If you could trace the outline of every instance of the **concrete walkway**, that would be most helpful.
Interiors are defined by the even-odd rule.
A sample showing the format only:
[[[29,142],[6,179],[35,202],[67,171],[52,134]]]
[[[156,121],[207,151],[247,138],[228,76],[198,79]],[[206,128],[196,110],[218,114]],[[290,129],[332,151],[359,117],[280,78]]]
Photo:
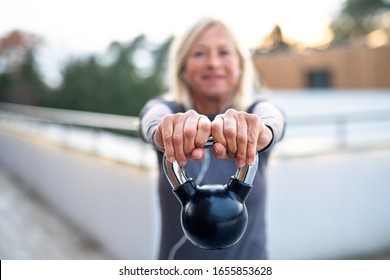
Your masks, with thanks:
[[[102,249],[85,235],[69,223],[34,193],[23,187],[24,183],[15,178],[0,165],[0,259],[10,259],[8,260],[22,259],[26,260],[33,259],[37,260],[42,259],[67,259],[71,260],[92,259],[110,259],[109,255],[105,253]]]

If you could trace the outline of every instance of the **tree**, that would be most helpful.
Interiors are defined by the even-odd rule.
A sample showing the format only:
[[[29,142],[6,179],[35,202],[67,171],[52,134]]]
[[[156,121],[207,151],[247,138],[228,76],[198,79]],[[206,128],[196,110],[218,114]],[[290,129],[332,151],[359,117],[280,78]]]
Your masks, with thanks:
[[[42,81],[40,76],[36,69],[35,53],[42,40],[39,36],[29,33],[17,30],[9,32],[6,36],[0,38],[0,65],[2,65],[0,72],[0,101],[11,102],[34,105],[40,104],[45,102],[48,89]]]
[[[290,50],[291,46],[285,39],[282,30],[279,25],[275,25],[271,31],[264,39],[260,45],[255,50],[254,55],[260,55],[264,53],[270,53],[282,51],[286,51]]]
[[[0,101],[87,111],[129,115],[138,115],[143,105],[150,99],[162,93],[164,89],[162,72],[165,71],[167,53],[173,38],[170,38],[161,44],[150,44],[144,35],[138,36],[128,43],[113,42],[107,50],[114,58],[110,64],[101,64],[102,58],[95,54],[84,58],[74,58],[69,60],[63,71],[63,81],[60,87],[53,89],[46,86],[36,69],[35,52],[43,40],[36,35],[20,31],[13,31],[0,39]],[[137,53],[149,54],[150,67],[149,71],[142,71],[139,64],[146,57],[137,55]]]
[[[168,49],[172,39],[169,39],[161,45],[153,45],[148,42],[144,35],[140,35],[129,43],[112,42],[107,50],[114,59],[112,63],[108,65],[103,65],[98,63],[99,57],[91,56],[84,59],[79,59],[70,61],[63,71],[63,82],[61,87],[55,90],[51,104],[55,107],[98,112],[131,115],[135,116],[138,115],[143,105],[151,98],[162,93],[163,87],[162,74]],[[135,63],[134,56],[140,49],[150,53],[154,64],[149,74],[145,76]]]
[[[334,43],[344,42],[351,39],[364,37],[366,35],[375,30],[381,29],[388,34],[390,39],[390,28],[388,20],[390,16],[390,1],[386,0],[346,0],[340,12],[330,25],[330,27],[334,34]]]

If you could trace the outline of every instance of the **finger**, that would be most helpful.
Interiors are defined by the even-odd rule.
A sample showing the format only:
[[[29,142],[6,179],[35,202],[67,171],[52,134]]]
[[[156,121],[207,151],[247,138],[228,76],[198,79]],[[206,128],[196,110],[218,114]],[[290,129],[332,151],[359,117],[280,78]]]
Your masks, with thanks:
[[[206,142],[209,138],[211,134],[211,123],[209,119],[205,116],[200,116],[199,120],[198,118],[197,128],[197,132],[195,140],[195,146],[198,147],[203,147]]]
[[[260,133],[260,128],[262,123],[260,118],[256,115],[253,115],[253,114],[248,116],[246,120],[248,125],[248,133],[247,148],[246,163],[252,165],[255,160],[257,149],[258,141]]]
[[[237,145],[236,162],[238,167],[242,167],[246,164],[247,150],[247,144],[248,124],[246,118],[247,113],[243,112],[239,112],[239,113],[235,115],[235,116],[237,127],[236,143]]]
[[[173,125],[173,130],[172,139],[174,150],[174,155],[176,160],[179,164],[180,166],[184,166],[187,162],[185,152],[184,154],[183,126],[184,128],[185,117],[183,113],[177,113]]]
[[[219,143],[225,147],[226,148],[227,147],[227,143],[223,133],[223,129],[224,123],[222,116],[223,115],[217,115],[213,121],[212,123],[211,130],[211,134],[213,138],[215,143]]]
[[[197,127],[197,133],[195,139],[195,148],[191,154],[191,158],[197,160],[203,159],[205,153],[204,149],[204,145],[209,138],[211,134],[211,121],[205,116],[201,116],[198,120]]]
[[[233,158],[236,157],[237,151],[237,143],[236,139],[237,133],[237,123],[236,119],[233,115],[229,114],[225,114],[224,116],[223,114],[223,134],[227,144],[227,151],[229,155]]]
[[[184,148],[183,146],[185,157],[189,157],[192,152],[195,148],[195,140],[197,132],[198,123],[199,115],[195,112],[191,110],[191,111],[187,112],[187,117],[185,120],[183,129],[184,143]]]
[[[174,150],[172,138],[173,130],[173,115],[166,115],[161,121],[157,129],[156,136],[157,138],[161,137],[162,145],[165,151],[166,156],[169,162],[173,163],[175,160]]]

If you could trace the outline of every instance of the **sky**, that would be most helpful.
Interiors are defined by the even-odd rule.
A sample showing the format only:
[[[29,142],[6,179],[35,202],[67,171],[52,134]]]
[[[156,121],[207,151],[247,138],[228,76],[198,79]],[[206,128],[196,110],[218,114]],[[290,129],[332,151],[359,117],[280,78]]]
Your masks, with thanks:
[[[330,22],[341,8],[343,0],[201,0],[192,1],[184,0],[51,0],[0,0],[0,37],[14,29],[19,29],[39,35],[44,38],[45,43],[40,54],[40,60],[44,62],[46,72],[52,72],[52,80],[58,79],[58,66],[64,63],[71,56],[104,53],[112,41],[129,42],[140,34],[145,34],[148,40],[155,43],[161,43],[171,35],[178,35],[185,31],[188,26],[201,16],[215,16],[227,21],[247,47],[256,47],[276,24],[280,25],[286,38],[309,45],[314,45],[322,42],[328,38],[327,28]]]

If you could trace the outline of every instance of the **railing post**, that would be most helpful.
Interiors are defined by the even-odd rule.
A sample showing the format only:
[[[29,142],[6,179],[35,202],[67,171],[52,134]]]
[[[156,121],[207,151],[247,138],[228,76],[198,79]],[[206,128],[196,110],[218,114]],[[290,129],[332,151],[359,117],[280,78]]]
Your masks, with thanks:
[[[347,130],[346,125],[347,127],[347,121],[345,117],[344,116],[340,116],[336,119],[335,123],[336,127],[336,139],[337,145],[339,149],[343,149],[347,147]]]

